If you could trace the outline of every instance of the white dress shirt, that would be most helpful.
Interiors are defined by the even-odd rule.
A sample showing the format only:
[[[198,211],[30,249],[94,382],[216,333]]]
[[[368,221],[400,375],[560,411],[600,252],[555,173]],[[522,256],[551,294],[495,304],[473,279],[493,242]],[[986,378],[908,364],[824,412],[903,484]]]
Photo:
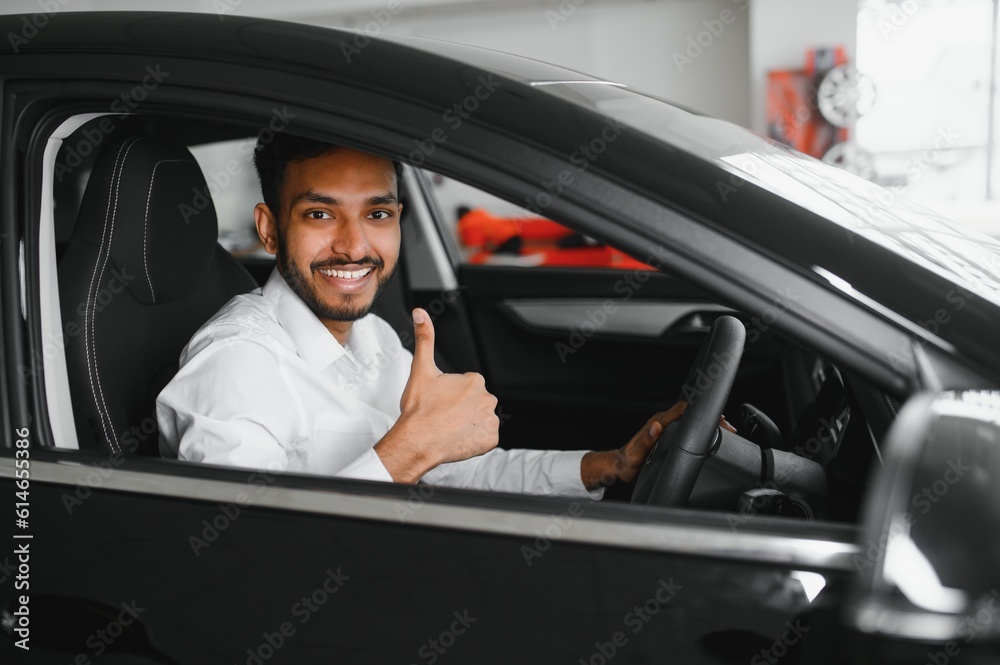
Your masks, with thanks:
[[[392,482],[391,477],[373,448],[400,416],[399,401],[408,378],[412,357],[388,323],[371,313],[353,324],[347,344],[342,346],[275,269],[264,287],[234,298],[196,332],[181,354],[179,371],[156,399],[162,456],[215,464]],[[582,483],[580,465],[585,451],[498,450],[461,462],[443,464],[426,473],[421,481],[433,485],[600,498],[604,490],[588,491]]]

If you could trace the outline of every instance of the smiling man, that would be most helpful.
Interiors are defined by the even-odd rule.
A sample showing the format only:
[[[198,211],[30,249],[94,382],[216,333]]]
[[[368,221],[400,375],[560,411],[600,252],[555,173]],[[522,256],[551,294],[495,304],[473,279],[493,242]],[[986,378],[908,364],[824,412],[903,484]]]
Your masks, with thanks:
[[[390,160],[353,149],[282,135],[256,147],[255,159],[264,200],[254,210],[257,231],[265,250],[277,257],[276,267],[264,287],[233,299],[195,334],[181,354],[179,372],[157,399],[161,454],[207,463],[407,483],[422,482],[441,485],[533,493],[599,497],[603,487],[619,480],[630,482],[663,428],[682,414],[683,404],[654,415],[623,448],[607,452],[498,450],[497,401],[479,374],[445,374],[434,365],[434,325],[423,309],[413,310],[415,350],[411,356],[388,323],[369,312],[397,266],[400,248],[399,166]]]

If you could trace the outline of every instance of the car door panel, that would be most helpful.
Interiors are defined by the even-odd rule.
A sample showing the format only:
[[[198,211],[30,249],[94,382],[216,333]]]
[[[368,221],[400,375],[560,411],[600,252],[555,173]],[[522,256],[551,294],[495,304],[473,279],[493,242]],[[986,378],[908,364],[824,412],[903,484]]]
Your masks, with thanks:
[[[619,302],[581,299],[508,299],[501,302],[505,313],[526,328],[538,332],[548,331],[567,337],[579,330],[582,338],[616,336],[656,339],[688,332],[707,332],[709,328],[704,321],[714,315],[733,312],[729,309],[707,302],[678,303],[674,302]]]
[[[606,448],[623,444],[654,413],[665,409],[676,400],[704,334],[715,317],[732,310],[711,300],[701,291],[663,273],[632,271],[461,266],[462,299],[468,309],[488,385],[501,401],[501,444],[528,448]],[[779,347],[766,335],[747,348],[730,401],[732,407],[751,401],[784,424],[784,406],[780,404]]]
[[[81,454],[74,472],[38,457],[33,488],[31,598],[93,599],[110,608],[133,607],[149,639],[115,647],[93,633],[78,634],[79,645],[63,639],[54,650],[43,627],[56,613],[51,603],[30,616],[38,631],[31,662],[60,663],[115,652],[126,662],[236,663],[312,662],[333,657],[356,663],[421,663],[598,662],[618,653],[623,662],[673,660],[689,663],[715,663],[720,651],[735,650],[745,661],[782,639],[783,630],[836,600],[835,581],[846,573],[849,530],[829,534],[841,542],[840,554],[826,560],[825,583],[832,589],[814,605],[792,567],[719,552],[721,559],[683,554],[680,548],[578,542],[584,522],[601,529],[600,505],[499,495],[476,507],[459,492],[288,477],[227,470],[209,479],[212,470],[171,463],[175,481],[125,460],[103,479],[93,457]],[[678,514],[678,526],[737,543],[742,538],[720,518],[707,528],[705,520]],[[490,524],[469,528],[483,509],[503,511],[505,526]],[[0,586],[0,608],[16,607],[13,575]],[[298,509],[276,507],[282,495],[297,497]],[[390,517],[370,518],[377,502],[391,510]],[[194,495],[181,496],[190,485],[189,472],[200,483]],[[16,652],[8,636],[1,651],[9,657]],[[455,516],[455,527],[435,520],[446,514]],[[150,488],[141,492],[123,490],[130,484]],[[43,535],[59,533],[57,548]],[[6,473],[0,487],[12,489]]]

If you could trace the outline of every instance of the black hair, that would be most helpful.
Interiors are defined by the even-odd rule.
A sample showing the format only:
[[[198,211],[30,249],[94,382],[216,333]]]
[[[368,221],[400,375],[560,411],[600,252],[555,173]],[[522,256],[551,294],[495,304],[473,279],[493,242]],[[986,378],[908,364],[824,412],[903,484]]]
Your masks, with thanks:
[[[253,154],[253,159],[260,183],[263,200],[274,215],[280,216],[280,195],[288,165],[292,162],[317,157],[327,152],[338,149],[339,145],[327,142],[280,133],[267,133],[267,141],[263,132],[259,135]],[[402,166],[398,161],[393,161],[398,188],[402,180]]]

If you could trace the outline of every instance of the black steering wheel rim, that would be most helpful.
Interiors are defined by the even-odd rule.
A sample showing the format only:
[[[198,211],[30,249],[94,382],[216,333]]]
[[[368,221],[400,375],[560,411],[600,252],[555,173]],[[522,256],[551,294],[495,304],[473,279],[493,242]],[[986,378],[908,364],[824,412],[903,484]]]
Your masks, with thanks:
[[[651,450],[640,471],[632,497],[632,503],[680,507],[686,504],[705,460],[709,457],[719,437],[719,424],[737,372],[744,348],[746,333],[744,325],[735,317],[724,315],[716,319],[701,346],[683,385],[678,399],[687,401],[688,405],[682,419],[667,427]]]

